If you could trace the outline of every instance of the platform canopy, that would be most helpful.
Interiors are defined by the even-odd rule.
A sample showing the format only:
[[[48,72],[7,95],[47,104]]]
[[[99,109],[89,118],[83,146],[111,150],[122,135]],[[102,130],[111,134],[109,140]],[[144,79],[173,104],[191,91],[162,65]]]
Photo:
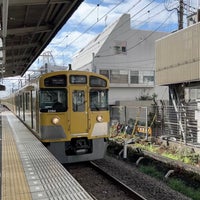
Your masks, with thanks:
[[[3,77],[10,77],[24,74],[36,59],[50,42],[56,34],[72,15],[82,2],[84,0],[0,0],[0,39],[0,72]]]

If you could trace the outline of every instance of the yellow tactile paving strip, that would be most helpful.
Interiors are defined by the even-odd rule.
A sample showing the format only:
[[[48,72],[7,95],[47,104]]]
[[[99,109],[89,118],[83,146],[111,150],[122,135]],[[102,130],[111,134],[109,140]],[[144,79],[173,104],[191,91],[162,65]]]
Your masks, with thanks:
[[[33,136],[23,124],[10,112],[6,112],[2,113],[2,181],[1,200],[48,200],[52,199],[75,200],[91,200],[93,199],[71,175],[45,147],[41,143],[37,138]]]
[[[16,145],[13,137],[11,128],[8,122],[5,117],[2,116],[2,195],[1,199],[4,200],[27,200],[32,199],[28,184],[26,178]]]

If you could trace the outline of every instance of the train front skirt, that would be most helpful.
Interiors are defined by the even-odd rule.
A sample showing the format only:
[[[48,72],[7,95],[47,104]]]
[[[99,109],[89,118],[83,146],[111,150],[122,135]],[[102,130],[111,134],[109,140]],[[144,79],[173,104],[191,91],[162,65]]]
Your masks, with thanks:
[[[65,163],[71,163],[87,161],[95,160],[104,158],[108,144],[107,139],[105,138],[98,138],[100,139],[95,139],[91,140],[92,145],[92,149],[89,151],[81,150],[77,151],[76,155],[69,154],[69,155],[67,154],[66,147],[67,146],[65,142],[56,142],[50,143],[46,146],[48,149],[59,161],[60,162],[64,164]]]

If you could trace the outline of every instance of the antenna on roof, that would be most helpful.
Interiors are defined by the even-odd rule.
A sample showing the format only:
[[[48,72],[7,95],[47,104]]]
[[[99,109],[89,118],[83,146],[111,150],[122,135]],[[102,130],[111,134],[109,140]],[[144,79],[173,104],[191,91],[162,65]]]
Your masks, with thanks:
[[[72,68],[71,64],[67,65],[69,66],[68,70],[72,70]]]
[[[105,28],[107,25],[107,14],[105,17]]]
[[[97,23],[99,20],[99,4],[97,4]]]

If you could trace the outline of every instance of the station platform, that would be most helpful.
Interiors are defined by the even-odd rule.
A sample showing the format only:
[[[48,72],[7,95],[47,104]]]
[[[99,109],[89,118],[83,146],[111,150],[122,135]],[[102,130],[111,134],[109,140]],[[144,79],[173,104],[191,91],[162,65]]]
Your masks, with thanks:
[[[9,111],[3,111],[0,116],[1,136],[2,136],[1,143],[1,200],[58,200],[88,200],[93,199],[83,188],[70,174],[57,160],[43,145],[26,127],[18,118]]]

